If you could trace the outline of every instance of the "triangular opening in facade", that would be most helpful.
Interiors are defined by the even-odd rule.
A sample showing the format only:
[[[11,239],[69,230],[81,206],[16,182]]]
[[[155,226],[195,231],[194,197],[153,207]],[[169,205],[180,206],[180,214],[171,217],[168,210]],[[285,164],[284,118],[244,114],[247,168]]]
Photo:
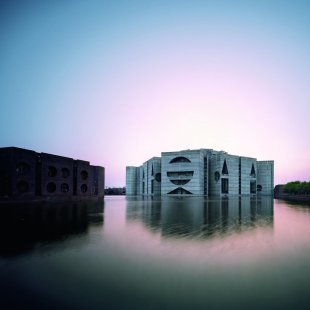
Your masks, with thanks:
[[[250,176],[255,177],[256,177],[256,174],[253,162],[252,165]]]
[[[169,194],[176,194],[180,195],[187,194],[193,194],[189,191],[188,191],[181,187],[179,187],[174,190],[168,193]]]
[[[226,160],[225,158],[222,170],[222,174],[224,175],[228,175],[228,170],[226,162]]]

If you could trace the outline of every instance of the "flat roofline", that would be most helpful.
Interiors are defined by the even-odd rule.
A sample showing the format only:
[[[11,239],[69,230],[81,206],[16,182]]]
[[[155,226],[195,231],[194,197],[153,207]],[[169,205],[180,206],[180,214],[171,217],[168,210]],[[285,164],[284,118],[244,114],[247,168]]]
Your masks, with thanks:
[[[198,153],[201,152],[202,149],[197,149],[193,150],[189,149],[188,150],[172,151],[164,152],[160,153],[163,155],[164,154],[178,154],[186,152],[194,153]]]
[[[144,162],[144,163],[148,162],[152,160],[161,160],[161,157],[153,157],[149,159]]]
[[[63,159],[74,160],[74,159],[70,157],[66,157],[64,156],[58,155],[47,153],[42,152],[40,153],[36,153],[39,155],[54,157],[62,158]]]
[[[73,159],[75,158],[65,156],[48,153],[43,152],[39,152],[32,150],[27,149],[13,146],[9,146],[11,147],[0,147],[0,151],[3,150],[17,150],[22,151],[36,153],[34,154],[40,155],[54,157],[61,159],[70,160],[74,161],[79,162],[90,165],[90,162],[85,160],[77,159]],[[103,166],[96,166],[104,168]]]

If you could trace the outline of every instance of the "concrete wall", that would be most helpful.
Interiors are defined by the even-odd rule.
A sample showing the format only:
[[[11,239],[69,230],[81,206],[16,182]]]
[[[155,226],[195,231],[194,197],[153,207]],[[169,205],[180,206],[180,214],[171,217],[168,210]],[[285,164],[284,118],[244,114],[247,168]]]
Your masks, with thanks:
[[[211,155],[210,159],[209,172],[210,172],[209,176],[209,180],[210,196],[222,196],[233,195],[235,196],[239,194],[239,156],[230,155],[224,152],[219,152],[216,154]],[[228,193],[222,193],[222,179],[228,179]],[[229,174],[224,174],[223,171],[224,162],[226,162],[226,166]]]
[[[262,186],[262,190],[257,193],[260,195],[273,195],[274,183],[274,161],[258,161],[257,164],[258,174],[257,181],[257,185],[261,185]]]
[[[223,164],[225,159],[228,170],[228,172],[229,188],[228,195],[235,196],[239,195],[239,156],[229,155],[227,154],[222,157],[224,158],[223,162]],[[222,174],[222,178],[224,177]]]
[[[138,167],[137,184],[137,195],[142,195],[143,191],[143,166],[139,166],[141,167]]]
[[[223,163],[223,159],[220,153],[213,153],[209,158],[209,196],[217,196],[221,195],[221,174]]]
[[[130,167],[126,167],[126,195],[137,195],[137,173],[139,170],[139,168],[138,167],[128,166]]]
[[[150,160],[150,161],[149,169],[151,170],[150,179],[151,184],[150,185],[151,190],[152,188],[152,182],[153,184],[153,193],[150,194],[154,194],[152,195],[157,196],[161,195],[161,158],[157,157],[155,157]],[[152,171],[153,168],[153,173]]]
[[[262,191],[258,194],[272,195],[273,185],[273,161],[265,161],[257,162],[256,158],[242,157],[228,154],[222,151],[218,152],[210,149],[200,149],[198,150],[187,150],[175,152],[163,152],[161,158],[157,157],[152,158],[144,163],[141,167],[136,168],[135,172],[129,172],[131,167],[128,167],[127,177],[126,181],[128,185],[127,194],[134,193],[146,195],[177,195],[220,196],[257,195],[257,185],[262,186]],[[222,182],[228,182],[228,189],[226,194],[222,189]],[[157,182],[155,176],[159,171],[161,168],[161,182]],[[226,162],[227,170],[227,175],[223,170],[224,162]],[[136,187],[134,184],[136,179]]]
[[[204,173],[204,166],[203,153],[199,150],[185,150],[187,151],[173,152],[166,152],[162,153],[162,165],[161,169],[162,177],[162,195],[172,195],[171,192],[180,188],[194,195],[204,195]],[[189,160],[191,162],[170,162],[179,157],[183,157]],[[186,181],[187,179],[189,183],[183,184],[181,183]],[[180,184],[174,184],[174,183],[180,182]]]
[[[136,173],[136,182],[135,191],[137,195],[152,195],[156,196],[161,195],[161,158],[157,157],[154,157],[149,160],[145,162],[142,166],[137,168]]]
[[[241,195],[251,195],[250,191],[250,187],[251,181],[256,183],[257,173],[258,173],[257,168],[257,162],[255,158],[244,157],[240,157],[241,161]],[[253,164],[255,171],[256,176],[251,176],[251,174],[252,164]]]

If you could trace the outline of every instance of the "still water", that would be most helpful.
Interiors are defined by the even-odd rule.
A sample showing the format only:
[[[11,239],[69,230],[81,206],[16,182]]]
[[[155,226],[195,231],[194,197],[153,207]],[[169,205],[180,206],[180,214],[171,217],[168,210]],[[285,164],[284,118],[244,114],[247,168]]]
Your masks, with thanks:
[[[48,205],[22,206],[16,208],[0,206],[0,234],[0,306],[40,309],[232,309],[310,309],[310,207],[267,198],[255,199],[250,198],[222,200],[195,198],[140,199],[136,197],[131,199],[119,197],[105,197],[104,205],[68,205],[52,206]]]

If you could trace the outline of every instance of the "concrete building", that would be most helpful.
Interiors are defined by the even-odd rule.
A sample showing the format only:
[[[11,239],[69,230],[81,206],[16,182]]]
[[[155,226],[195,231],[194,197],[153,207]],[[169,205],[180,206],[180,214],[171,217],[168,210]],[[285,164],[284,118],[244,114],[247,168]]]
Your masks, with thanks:
[[[97,166],[91,166],[89,162],[45,153],[38,153],[34,151],[13,147],[8,147],[4,148],[0,148],[0,201],[21,200],[71,200],[85,198],[89,199],[96,198],[102,199],[104,195],[104,168]]]
[[[186,150],[175,152],[163,152],[160,157],[154,157],[144,163],[139,167],[126,167],[126,195],[176,195],[215,196],[219,197],[223,196],[260,195],[273,195],[273,191],[274,161],[258,161],[254,158],[232,155],[222,151],[215,151],[211,149],[200,149],[196,150]]]

